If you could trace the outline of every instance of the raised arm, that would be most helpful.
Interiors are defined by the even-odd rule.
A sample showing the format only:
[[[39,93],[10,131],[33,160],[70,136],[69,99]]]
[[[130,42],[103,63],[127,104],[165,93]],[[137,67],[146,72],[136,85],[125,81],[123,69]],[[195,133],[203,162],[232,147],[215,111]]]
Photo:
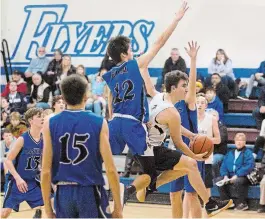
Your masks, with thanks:
[[[196,63],[197,53],[200,47],[199,45],[197,48],[197,42],[194,43],[192,40],[191,44],[189,41],[189,48],[188,50],[185,46],[186,53],[187,52],[191,59],[190,71],[189,78],[188,91],[187,95],[185,99],[186,103],[187,103],[190,110],[195,110],[196,108],[196,69]]]
[[[44,146],[43,147],[42,165],[41,178],[41,187],[44,204],[45,210],[46,213],[48,218],[53,218],[54,214],[52,208],[50,199],[51,191],[51,176],[52,160],[53,154],[52,149],[52,145],[50,133],[49,124],[49,120],[46,120],[44,124],[43,131]]]
[[[110,146],[109,139],[109,131],[108,126],[106,121],[104,120],[101,131],[100,136],[100,151],[106,170],[106,174],[108,179],[114,202],[114,211],[112,215],[112,217],[117,218],[122,218],[122,207],[121,203],[120,194],[119,177],[115,166],[114,163]]]
[[[137,60],[139,68],[147,68],[149,64],[159,51],[164,45],[172,34],[176,27],[179,22],[185,14],[185,13],[188,9],[187,3],[185,0],[174,18],[172,22],[167,28],[160,36],[155,42],[151,48],[146,53],[139,57],[139,59]]]
[[[148,68],[143,68],[145,69],[140,69],[141,74],[144,81],[147,93],[152,97],[154,97],[158,92],[155,88],[153,84],[150,76],[148,70]]]

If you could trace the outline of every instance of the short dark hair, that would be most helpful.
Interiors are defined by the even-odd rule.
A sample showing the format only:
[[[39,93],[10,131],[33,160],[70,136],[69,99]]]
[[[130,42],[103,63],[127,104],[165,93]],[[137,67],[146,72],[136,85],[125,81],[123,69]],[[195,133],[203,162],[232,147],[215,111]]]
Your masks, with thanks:
[[[88,84],[87,80],[83,76],[76,74],[72,74],[72,75],[65,77],[62,81],[60,86],[63,98],[67,104],[74,106],[82,103],[84,96],[86,93],[88,89]]]
[[[8,128],[3,129],[1,130],[2,136],[6,133],[12,133],[12,131]]]
[[[212,87],[207,87],[205,91],[205,93],[209,91],[214,91],[212,92],[216,93],[216,90]]]
[[[187,74],[178,70],[176,70],[166,73],[165,78],[165,84],[166,92],[170,93],[171,92],[171,88],[172,86],[176,86],[177,87],[180,80],[188,81],[188,79]]]
[[[117,63],[121,62],[121,55],[122,53],[127,54],[127,52],[129,48],[131,41],[128,37],[120,35],[113,38],[111,38],[108,44],[107,51],[107,53],[111,58],[115,64],[119,64]]]
[[[25,114],[24,117],[27,123],[29,124],[29,120],[33,118],[35,115],[39,115],[43,113],[43,109],[42,108],[38,108],[35,107],[28,109]]]
[[[221,80],[221,77],[219,73],[213,73],[212,76],[215,75],[217,75]]]

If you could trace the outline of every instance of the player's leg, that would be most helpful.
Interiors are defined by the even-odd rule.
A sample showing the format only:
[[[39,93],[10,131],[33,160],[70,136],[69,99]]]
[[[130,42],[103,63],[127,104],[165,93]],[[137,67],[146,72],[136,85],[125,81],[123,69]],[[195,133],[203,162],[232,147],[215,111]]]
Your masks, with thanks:
[[[183,216],[183,209],[182,196],[183,190],[175,192],[170,192],[171,209],[172,213],[172,218],[182,218]]]
[[[2,208],[1,211],[1,218],[6,218],[11,214],[12,210],[11,208]]]

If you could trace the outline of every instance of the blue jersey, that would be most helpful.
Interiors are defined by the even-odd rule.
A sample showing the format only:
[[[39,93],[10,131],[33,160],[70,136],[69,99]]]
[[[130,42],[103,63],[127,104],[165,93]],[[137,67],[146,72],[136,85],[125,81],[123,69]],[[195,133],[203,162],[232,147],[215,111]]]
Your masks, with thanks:
[[[43,140],[41,135],[39,142],[36,142],[33,138],[30,133],[30,131],[28,131],[24,133],[20,136],[24,139],[24,144],[16,159],[14,163],[16,170],[23,180],[34,180],[37,175],[39,171],[39,166],[41,162],[41,159],[43,147]]]
[[[181,125],[185,128],[189,130],[194,133],[198,133],[197,122],[197,110],[195,110],[193,111],[188,108],[188,106],[184,100],[183,100],[181,101],[180,101],[175,104],[175,108],[177,109],[180,114],[181,118]],[[189,140],[187,137],[183,136],[182,137],[184,142],[188,145],[189,145]]]
[[[74,111],[66,110],[51,118],[50,119],[50,129],[53,151],[52,176],[52,180],[55,185],[58,182],[75,182],[82,186],[97,185],[104,185],[104,181],[102,173],[102,162],[99,145],[100,141],[100,134],[103,122],[103,118],[95,115],[96,114],[86,111]]]
[[[130,115],[142,122],[147,122],[149,118],[148,108],[148,104],[147,100],[144,86],[144,82],[141,76],[138,65],[135,59],[130,61],[122,63],[121,65],[114,67],[108,72],[103,75],[103,78],[106,82],[111,91],[113,98],[112,107],[113,105],[113,112],[125,115]]]

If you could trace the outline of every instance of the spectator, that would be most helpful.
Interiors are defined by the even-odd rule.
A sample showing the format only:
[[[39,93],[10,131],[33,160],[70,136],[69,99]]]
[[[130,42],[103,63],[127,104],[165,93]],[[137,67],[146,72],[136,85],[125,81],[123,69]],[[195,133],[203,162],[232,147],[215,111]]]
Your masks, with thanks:
[[[200,93],[201,91],[202,93],[203,87],[204,89],[202,81],[200,80],[199,79],[196,83],[196,94]]]
[[[261,90],[260,95],[258,101],[258,106],[253,110],[252,114],[256,122],[257,129],[260,130],[261,128],[262,121],[265,119],[265,86],[264,86],[260,88],[262,89]]]
[[[61,93],[60,90],[59,83],[60,85],[60,83],[65,77],[76,73],[76,69],[71,63],[71,56],[67,55],[64,55],[62,61],[62,66],[58,72],[58,76],[57,78],[58,80],[56,81],[57,89],[55,93],[55,95],[59,95]]]
[[[16,82],[17,84],[17,92],[19,92],[25,95],[27,94],[27,85],[23,78],[22,77],[23,73],[16,70],[14,72],[13,70],[12,76],[12,80]],[[7,97],[10,91],[9,89],[9,85],[10,81],[5,87],[5,88],[1,95],[3,97]]]
[[[210,87],[206,89],[206,93],[205,96],[207,100],[208,104],[208,109],[213,109],[217,111],[219,116],[219,120],[222,122],[224,122],[224,115],[223,104],[219,98],[220,97],[216,96],[216,92],[214,88],[213,88]]]
[[[3,140],[1,142],[1,166],[3,162],[6,156],[6,155],[10,149],[11,149],[14,144],[14,143],[16,140],[16,138],[12,135],[11,130],[7,129],[4,129],[2,132],[2,136]],[[4,172],[6,175],[7,171],[7,170],[4,166]]]
[[[48,84],[49,84],[53,93],[56,89],[56,85],[57,77],[58,72],[61,72],[62,64],[61,66],[62,60],[62,58],[63,54],[60,49],[57,49],[54,54],[54,57],[50,62],[48,66],[47,70],[44,75],[44,81]]]
[[[86,74],[84,65],[78,65],[76,69],[76,73],[85,77],[88,82],[90,83],[90,82]]]
[[[46,56],[46,54],[45,47],[39,47],[38,49],[38,53],[37,58],[31,60],[30,64],[28,68],[25,73],[25,79],[27,83],[28,87],[28,89],[29,91],[32,84],[32,78],[33,74],[38,73],[36,72],[43,74],[46,72],[50,61]]]
[[[174,70],[178,70],[186,73],[187,71],[187,69],[185,61],[180,55],[180,53],[178,49],[177,48],[173,48],[171,51],[171,55],[165,62],[164,67],[162,73],[162,84],[164,84],[164,80],[165,74]]]
[[[225,155],[226,155],[227,151],[227,147],[228,137],[227,127],[219,120],[219,116],[217,111],[213,110],[209,111],[209,113],[211,113],[213,117],[217,118],[219,131],[220,133],[221,141],[219,144],[215,144],[214,147],[213,164],[212,163],[213,173],[213,178],[215,179],[220,176],[220,168]]]
[[[252,90],[254,86],[254,82],[257,81],[258,83],[258,85],[264,86],[265,84],[265,61],[263,61],[262,63],[261,61],[259,68],[257,69],[257,73],[256,73],[252,75],[251,76],[249,81],[248,84],[246,91],[246,97],[249,98],[251,94]]]
[[[251,150],[246,148],[246,137],[244,133],[237,133],[235,137],[235,141],[236,149],[229,152],[225,157],[221,166],[220,174],[226,180],[230,179],[230,183],[223,186],[219,188],[220,196],[222,200],[230,199],[232,190],[236,197],[234,203],[236,206],[236,210],[247,210],[248,206],[246,200],[248,192],[249,181],[246,176],[253,170],[255,165],[254,158]]]
[[[21,116],[18,112],[12,112],[10,115],[10,124],[5,128],[9,129],[14,137],[17,138],[22,135],[22,134],[28,130],[28,129],[24,121],[22,121]]]
[[[32,76],[33,84],[31,87],[30,98],[30,103],[28,104],[28,108],[36,107],[38,108],[47,109],[51,107],[52,99],[52,94],[50,86],[42,79],[42,75],[38,73],[37,73]]]
[[[221,80],[221,76],[217,73],[213,73],[211,77],[211,86],[215,89],[216,93],[216,94],[222,102],[223,103],[224,111],[224,112],[228,112],[228,105],[229,99],[232,95],[229,89]]]
[[[45,109],[43,112],[44,117],[44,121],[46,118],[50,118],[51,117],[49,116],[53,114],[53,110],[51,109]]]
[[[1,129],[6,127],[10,122],[9,121],[9,116],[11,112],[11,110],[9,106],[9,103],[6,98],[2,97],[1,102]]]
[[[10,92],[8,96],[7,97],[9,103],[10,111],[13,112],[15,111],[20,113],[22,116],[25,112],[27,107],[27,100],[22,93],[18,92],[17,91],[17,85],[15,81],[11,81],[9,84],[9,88]]]
[[[235,78],[232,67],[232,61],[228,57],[223,49],[219,49],[216,54],[216,56],[212,61],[208,69],[208,74],[212,75],[214,73],[218,73],[221,77],[223,83],[228,86],[229,89],[231,93],[231,97],[235,98],[236,97],[238,93],[238,89],[237,85],[234,80],[235,80]],[[210,78],[209,76],[206,81],[206,86],[208,87],[210,84],[209,85],[211,76]]]

